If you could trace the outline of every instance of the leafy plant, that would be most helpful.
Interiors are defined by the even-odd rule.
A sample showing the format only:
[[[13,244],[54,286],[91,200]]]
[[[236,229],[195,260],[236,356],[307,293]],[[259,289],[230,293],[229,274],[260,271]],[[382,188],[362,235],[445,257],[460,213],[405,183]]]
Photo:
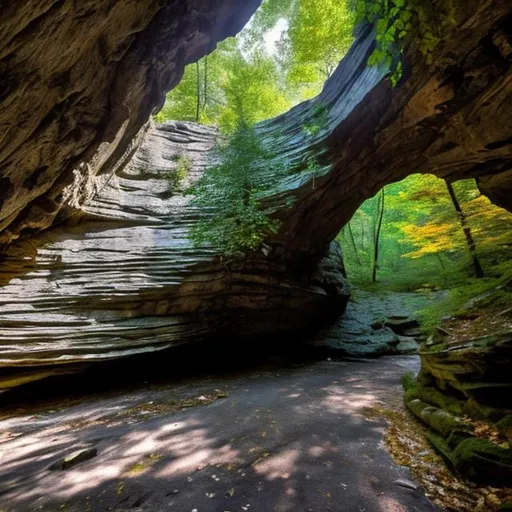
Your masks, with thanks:
[[[309,122],[303,124],[303,128],[309,135],[314,136],[321,132],[321,131],[327,127],[329,120],[329,112],[328,107],[322,103],[318,103],[313,106],[311,118],[307,121]]]
[[[204,215],[194,226],[191,231],[191,237],[196,245],[211,244],[225,255],[232,255],[238,252],[249,252],[258,250],[269,236],[277,231],[280,223],[263,210],[259,199],[263,191],[270,188],[287,169],[284,165],[275,163],[275,156],[266,147],[263,141],[253,128],[242,125],[231,136],[220,142],[214,152],[214,163],[205,173],[192,189],[194,196],[192,204],[200,208]]]
[[[220,43],[214,51],[196,63],[187,66],[180,84],[168,94],[165,104],[160,112],[155,114],[156,121],[183,120],[216,125],[228,132],[236,130],[238,113],[242,108],[244,119],[252,124],[288,111],[295,104],[318,95],[325,81],[332,73],[352,43],[355,20],[355,12],[351,5],[353,0],[325,0],[321,2],[306,0],[264,0],[252,20],[236,38],[229,38]]]
[[[178,193],[183,192],[184,188],[184,183],[188,176],[191,169],[192,162],[189,156],[183,155],[176,155],[171,159],[176,162],[176,168],[168,173],[167,172],[166,178],[169,184],[170,192],[174,193]]]
[[[356,5],[357,19],[376,23],[376,47],[369,59],[368,65],[377,65],[384,63],[391,71],[391,79],[393,86],[397,85],[402,76],[403,66],[400,56],[410,35],[414,33],[416,38],[419,42],[419,49],[424,55],[428,64],[433,62],[434,51],[446,32],[456,24],[452,0],[358,0]]]

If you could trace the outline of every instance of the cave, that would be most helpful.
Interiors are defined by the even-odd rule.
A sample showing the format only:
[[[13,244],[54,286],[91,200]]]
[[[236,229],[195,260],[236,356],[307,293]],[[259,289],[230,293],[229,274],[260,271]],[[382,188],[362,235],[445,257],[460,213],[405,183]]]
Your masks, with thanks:
[[[435,51],[434,64],[427,64],[416,40],[406,46],[404,74],[396,88],[390,83],[388,65],[367,65],[376,44],[376,27],[370,23],[360,23],[352,46],[317,97],[256,126],[257,133],[273,148],[277,163],[283,159],[298,171],[307,169],[308,158],[317,158],[321,169],[313,176],[298,172],[279,180],[262,201],[280,227],[266,242],[264,250],[227,260],[214,247],[196,248],[186,234],[202,214],[180,195],[168,195],[168,176],[180,154],[190,159],[192,180],[203,174],[217,135],[212,127],[177,120],[158,124],[150,119],[182,77],[185,67],[212,51],[217,43],[241,30],[261,2],[257,1],[92,1],[82,6],[71,0],[49,0],[18,5],[11,1],[2,3],[0,70],[0,135],[0,389],[6,390],[61,374],[112,371],[111,363],[128,357],[131,366],[160,351],[171,361],[178,346],[207,351],[223,342],[249,348],[262,339],[301,340],[311,338],[340,321],[351,293],[335,238],[363,202],[385,187],[415,173],[428,173],[452,182],[467,178],[476,178],[480,192],[502,208],[512,211],[512,57],[511,6],[501,0],[457,1],[457,25]],[[433,405],[426,395],[445,391],[447,383],[457,388],[449,398],[494,411],[496,421],[511,411],[509,370],[512,344],[509,331],[487,350],[452,349],[421,352],[423,392],[408,398]],[[302,127],[317,115],[319,105],[326,107],[327,125],[311,137]],[[496,413],[496,390],[500,390],[499,407],[506,412]],[[510,474],[510,460],[500,461]],[[416,402],[413,414],[424,414]],[[459,445],[451,439],[450,451]]]

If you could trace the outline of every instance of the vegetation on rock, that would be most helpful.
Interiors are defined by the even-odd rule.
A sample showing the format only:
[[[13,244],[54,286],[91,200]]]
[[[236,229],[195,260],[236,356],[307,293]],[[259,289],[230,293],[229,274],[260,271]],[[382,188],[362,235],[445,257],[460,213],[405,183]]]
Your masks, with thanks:
[[[238,252],[248,252],[258,250],[270,234],[275,233],[280,224],[260,207],[260,195],[267,189],[282,175],[287,172],[286,166],[274,163],[275,155],[266,149],[265,144],[254,128],[241,123],[238,129],[230,136],[220,141],[214,151],[213,160],[215,164],[208,168],[191,190],[194,197],[191,203],[200,208],[203,214],[197,223],[192,227],[191,236],[196,245],[211,244],[224,255],[232,255]]]
[[[500,419],[507,412],[486,401],[487,388],[499,396],[499,388],[510,389],[509,381],[495,382],[486,374],[475,375],[471,361],[476,360],[480,369],[490,367],[496,353],[507,353],[510,335],[499,330],[506,323],[500,316],[511,296],[505,286],[512,275],[510,213],[494,205],[481,194],[474,179],[455,182],[421,174],[386,187],[362,205],[338,236],[348,276],[355,284],[377,292],[382,288],[423,293],[438,292],[436,304],[421,312],[423,331],[443,331],[440,321],[445,315],[462,319],[465,314],[472,327],[458,327],[452,340],[450,326],[445,337],[422,348],[424,371],[417,380],[412,375],[404,379],[406,405],[428,428],[427,437],[457,472],[482,481],[482,466],[498,481],[497,468],[510,471],[510,441],[482,436],[482,431],[496,431],[497,427],[479,425],[474,422]],[[283,176],[301,169],[310,176],[313,192],[320,165],[316,156],[307,157],[294,170],[275,163],[277,159],[253,127],[258,122],[277,115],[304,99],[313,97],[332,74],[340,58],[348,51],[356,22],[366,20],[376,25],[376,44],[367,64],[387,68],[393,87],[398,85],[403,73],[403,53],[409,48],[431,66],[444,35],[456,24],[453,2],[414,0],[366,0],[316,3],[303,0],[267,0],[238,39],[222,43],[216,52],[188,70],[181,85],[172,93],[158,119],[177,118],[215,124],[224,135],[214,153],[214,162],[193,189],[193,204],[206,212],[190,233],[196,245],[210,244],[226,256],[263,249],[268,238],[278,231],[279,223],[263,208],[262,198]],[[329,124],[330,106],[317,101],[302,121],[302,136],[319,141]],[[486,324],[499,333],[495,336],[486,335],[471,337],[468,333]],[[469,375],[451,375],[450,362],[460,371]],[[480,298],[471,308],[466,305],[473,297]],[[491,313],[481,313],[489,305]],[[271,34],[275,42],[267,44]]]
[[[175,169],[167,174],[166,177],[169,184],[170,193],[175,194],[180,193],[184,191],[184,184],[191,170],[192,162],[190,158],[184,155],[177,155],[173,160],[176,164]]]
[[[395,87],[401,78],[403,71],[403,65],[401,55],[407,42],[413,33],[420,50],[424,55],[428,64],[433,62],[433,53],[446,31],[456,24],[452,0],[357,0],[357,20],[367,20],[376,24],[376,47],[369,60],[370,65],[385,64],[391,71],[391,81]]]

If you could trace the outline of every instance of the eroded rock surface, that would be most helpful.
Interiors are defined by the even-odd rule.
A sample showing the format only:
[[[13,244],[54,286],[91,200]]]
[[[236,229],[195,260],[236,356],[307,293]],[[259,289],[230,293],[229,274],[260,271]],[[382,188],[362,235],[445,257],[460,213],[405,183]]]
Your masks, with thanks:
[[[6,387],[33,378],[34,367],[40,376],[70,369],[71,365],[134,354],[228,334],[243,339],[271,333],[304,333],[321,327],[343,312],[348,293],[338,252],[330,243],[360,204],[383,186],[415,172],[430,172],[450,180],[476,176],[483,190],[507,208],[512,160],[509,141],[512,135],[511,6],[498,0],[457,0],[457,25],[435,51],[431,68],[413,41],[406,50],[406,74],[398,88],[391,89],[385,68],[366,66],[376,43],[372,26],[360,26],[357,40],[319,97],[257,127],[278,161],[286,160],[292,172],[269,190],[262,203],[282,223],[267,252],[226,263],[213,248],[193,248],[186,232],[202,213],[190,206],[185,197],[173,194],[163,176],[174,169],[173,158],[185,152],[192,157],[191,181],[204,169],[215,134],[212,130],[181,123],[142,128],[166,90],[179,81],[184,64],[202,56],[220,39],[239,30],[259,2],[156,2],[92,2],[78,9],[72,1],[46,1],[36,9],[6,4],[0,24],[2,37],[1,75],[9,85],[2,96],[0,156],[0,242],[12,241],[23,231],[38,230],[67,219],[70,223],[10,249],[1,268],[0,362]],[[328,122],[313,137],[303,126],[314,121],[319,104],[327,110]],[[315,157],[320,167],[313,173],[307,171],[310,159]],[[80,44],[75,36],[80,21]]]
[[[240,31],[261,0],[130,0],[77,2],[73,0],[49,0],[22,2],[8,0],[3,2],[0,23],[0,244],[16,239],[21,233],[49,227],[72,199],[81,200],[93,184],[95,174],[108,171],[130,146],[132,140],[157,106],[163,104],[165,93],[180,82],[185,65],[195,61],[213,49],[217,42]]]
[[[356,289],[353,297],[348,303],[344,315],[336,320],[333,324],[320,331],[311,344],[316,347],[324,347],[332,357],[376,357],[384,355],[413,354],[418,352],[419,346],[423,339],[422,332],[418,333],[413,326],[418,325],[418,315],[420,310],[430,305],[438,299],[443,292],[426,294],[412,293],[374,293],[362,290]]]
[[[0,309],[0,365],[4,367],[1,387],[7,387],[62,371],[71,371],[75,365],[157,350],[216,337],[220,339],[235,338],[242,342],[268,335],[302,335],[343,313],[349,293],[342,274],[339,248],[333,245],[331,252],[313,268],[290,268],[286,263],[267,259],[262,253],[229,262],[218,258],[213,249],[198,249],[187,236],[188,228],[202,213],[189,204],[189,197],[173,193],[165,175],[175,169],[178,155],[186,155],[192,161],[188,181],[194,181],[205,167],[216,133],[213,129],[186,123],[170,123],[159,127],[150,127],[142,145],[128,163],[105,181],[94,198],[82,206],[74,227],[66,226],[11,248],[1,266]]]
[[[510,371],[512,363],[512,316],[509,299],[512,285],[510,281],[493,291],[488,292],[470,302],[460,316],[446,319],[435,335],[422,346],[420,351],[422,366],[416,383],[410,381],[405,398],[408,408],[429,427],[428,436],[431,442],[457,472],[475,481],[509,486],[512,481],[512,387]]]

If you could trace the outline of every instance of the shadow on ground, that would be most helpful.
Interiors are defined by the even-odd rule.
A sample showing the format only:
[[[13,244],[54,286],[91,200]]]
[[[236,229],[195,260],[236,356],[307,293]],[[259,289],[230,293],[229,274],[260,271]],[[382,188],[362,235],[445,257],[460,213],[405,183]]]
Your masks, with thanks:
[[[194,377],[187,371],[169,381],[156,370],[152,382],[144,381],[152,371],[139,371],[132,391],[123,386],[113,374],[98,380],[94,395],[79,399],[81,386],[87,390],[95,376],[85,375],[81,385],[55,395],[57,385],[69,382],[62,379],[44,384],[46,399],[30,400],[30,393],[37,392],[37,385],[28,386],[4,399],[6,404],[24,397],[26,401],[0,422],[2,432],[0,482],[0,511],[152,511],[206,512],[241,511],[257,512],[344,511],[350,512],[429,511],[435,509],[418,490],[401,486],[397,480],[410,478],[407,471],[393,464],[383,444],[385,422],[366,417],[365,410],[400,394],[399,377],[418,363],[415,358],[388,358],[366,362],[312,361],[302,353],[293,360],[284,360],[277,354],[233,374],[212,359],[208,368],[204,359],[197,366],[203,374]],[[95,447],[97,456],[66,471],[49,471],[50,465],[74,450]],[[104,393],[108,381],[119,385],[112,393]]]

